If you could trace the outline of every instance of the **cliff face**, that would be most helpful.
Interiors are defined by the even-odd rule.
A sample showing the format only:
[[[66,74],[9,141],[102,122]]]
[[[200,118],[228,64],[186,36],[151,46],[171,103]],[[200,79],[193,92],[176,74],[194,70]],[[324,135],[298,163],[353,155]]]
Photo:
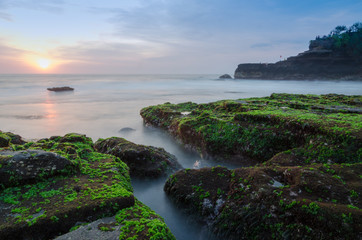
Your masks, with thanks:
[[[310,42],[309,50],[298,55],[287,59],[287,60],[269,64],[239,64],[235,72],[234,77],[238,79],[266,79],[297,80],[332,79],[362,80],[362,61],[361,57],[353,57],[348,55],[343,52],[333,49],[333,43],[329,40],[314,40]]]

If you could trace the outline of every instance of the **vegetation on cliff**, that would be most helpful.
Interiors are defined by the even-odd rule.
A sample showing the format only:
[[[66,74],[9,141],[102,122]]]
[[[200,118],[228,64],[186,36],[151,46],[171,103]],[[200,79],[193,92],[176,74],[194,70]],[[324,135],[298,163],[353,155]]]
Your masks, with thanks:
[[[347,28],[346,26],[338,26],[330,32],[330,34],[322,37],[318,36],[316,37],[315,42],[311,41],[312,47],[317,42],[324,42],[324,48],[336,51],[336,52],[343,53],[347,55],[352,57],[361,58],[362,54],[362,22],[358,22]]]

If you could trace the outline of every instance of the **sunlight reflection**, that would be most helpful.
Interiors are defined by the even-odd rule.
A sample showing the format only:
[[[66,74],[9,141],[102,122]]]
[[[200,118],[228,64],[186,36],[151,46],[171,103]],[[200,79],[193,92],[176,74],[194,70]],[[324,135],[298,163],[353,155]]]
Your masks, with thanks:
[[[55,108],[55,104],[53,102],[50,98],[49,93],[46,98],[45,103],[42,104],[45,112],[45,116],[46,120],[47,131],[52,132],[54,132],[55,131],[57,126],[58,126],[57,117],[57,112]]]

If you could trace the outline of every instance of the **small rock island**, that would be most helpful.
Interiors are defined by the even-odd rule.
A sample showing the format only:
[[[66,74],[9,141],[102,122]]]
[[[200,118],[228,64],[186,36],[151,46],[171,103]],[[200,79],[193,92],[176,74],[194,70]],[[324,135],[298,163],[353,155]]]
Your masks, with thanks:
[[[228,74],[223,74],[225,75],[222,75],[218,78],[221,79],[232,79],[232,77]]]
[[[65,87],[59,87],[47,88],[48,91],[60,92],[69,91],[74,91],[74,88],[72,88],[68,86],[63,86]]]
[[[310,41],[309,50],[292,57],[290,57],[286,60],[275,63],[262,63],[258,64],[254,63],[239,64],[235,71],[234,78],[239,79],[259,79],[282,80],[362,80],[362,23],[356,23],[348,28],[344,26],[338,26],[327,36],[319,37],[318,35],[315,40]]]

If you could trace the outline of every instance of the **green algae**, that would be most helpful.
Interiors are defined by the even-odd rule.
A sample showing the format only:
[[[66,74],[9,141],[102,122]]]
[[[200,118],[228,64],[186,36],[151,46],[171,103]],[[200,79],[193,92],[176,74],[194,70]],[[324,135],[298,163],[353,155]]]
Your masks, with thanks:
[[[66,169],[60,174],[53,176],[43,176],[34,183],[24,184],[6,188],[0,192],[0,204],[5,205],[8,212],[0,221],[0,238],[21,238],[21,232],[38,232],[50,237],[61,232],[65,233],[78,221],[88,221],[115,214],[121,209],[134,206],[134,199],[128,166],[118,158],[111,155],[99,153],[93,150],[93,143],[91,139],[79,134],[68,134],[63,137],[53,137],[49,139],[43,139],[37,142],[31,142],[20,146],[11,143],[10,148],[16,150],[36,149],[54,152],[70,160],[73,164],[73,168]],[[163,220],[159,218],[160,223],[170,236],[172,236]],[[146,226],[150,222],[141,222],[137,224],[152,229]],[[151,239],[155,234],[142,239]],[[160,237],[152,239],[168,239]],[[155,214],[151,217],[160,217]],[[43,228],[45,223],[48,228]]]
[[[240,156],[260,161],[266,161],[280,152],[291,150],[292,154],[300,157],[307,163],[313,162],[328,163],[326,162],[349,163],[361,162],[362,153],[361,146],[361,138],[362,120],[361,116],[362,96],[348,96],[332,94],[322,95],[273,94],[269,97],[232,100],[225,100],[207,104],[195,104],[191,103],[177,104],[166,104],[148,107],[141,110],[141,114],[146,122],[166,129],[185,143],[190,144],[200,151],[221,159],[226,159]]]
[[[166,193],[183,206],[187,206],[190,212],[205,216],[211,231],[215,232],[222,239],[282,239],[286,238],[299,239],[328,239],[332,236],[336,238],[355,239],[359,237],[360,220],[362,216],[360,198],[360,185],[357,184],[362,165],[360,162],[356,164],[315,164],[304,166],[293,166],[287,167],[258,165],[254,167],[247,167],[230,170],[219,168],[205,168],[197,170],[180,171],[171,176],[167,181],[165,187]],[[341,179],[344,179],[345,183],[334,177],[337,172]],[[325,172],[326,165],[330,171]],[[276,178],[279,183],[275,184]]]
[[[120,239],[128,240],[135,239],[165,240],[171,240],[176,239],[172,234],[165,223],[164,223],[163,219],[148,207],[141,203],[140,201],[136,200],[135,205],[129,208],[122,209],[117,213],[116,218],[117,222],[122,225],[121,230]]]

